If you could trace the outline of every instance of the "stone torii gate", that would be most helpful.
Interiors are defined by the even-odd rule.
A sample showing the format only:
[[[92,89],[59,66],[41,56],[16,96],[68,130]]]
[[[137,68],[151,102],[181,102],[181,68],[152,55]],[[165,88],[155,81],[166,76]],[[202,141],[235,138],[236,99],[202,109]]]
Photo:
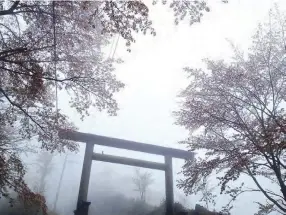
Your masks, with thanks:
[[[94,160],[127,165],[140,167],[161,170],[165,172],[165,181],[166,203],[166,215],[173,215],[174,210],[173,208],[174,202],[173,181],[172,158],[176,158],[188,160],[194,160],[194,153],[182,150],[154,145],[137,142],[114,138],[79,132],[62,130],[59,133],[60,138],[74,141],[78,142],[82,142],[86,143],[85,153],[84,158],[77,204],[77,207],[75,211],[75,215],[88,215],[88,209],[90,204],[87,200],[88,189],[92,162]],[[161,163],[123,157],[110,155],[95,153],[93,152],[94,144],[99,145],[136,151],[164,156],[166,162]]]

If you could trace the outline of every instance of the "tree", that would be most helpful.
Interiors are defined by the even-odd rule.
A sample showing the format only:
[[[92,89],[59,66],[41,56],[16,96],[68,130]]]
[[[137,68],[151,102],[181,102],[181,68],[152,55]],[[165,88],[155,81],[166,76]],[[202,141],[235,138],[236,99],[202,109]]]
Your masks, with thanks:
[[[39,205],[30,205],[29,207],[25,207],[25,206],[22,201],[19,200],[14,203],[12,208],[11,205],[10,206],[9,202],[5,201],[7,199],[1,199],[0,202],[0,214],[7,215],[39,215],[43,214],[39,212]],[[57,215],[59,214],[49,211],[46,213],[49,215]],[[13,194],[15,194],[14,192]]]
[[[149,186],[153,183],[152,174],[148,172],[141,172],[140,168],[136,168],[135,171],[135,175],[132,179],[135,186],[135,191],[137,191],[139,193],[140,199],[142,202],[146,202],[146,193]]]
[[[8,199],[11,206],[19,204],[23,205],[26,207],[28,206],[32,210],[39,210],[39,207],[45,214],[47,211],[45,200],[42,196],[37,193],[32,193],[25,182],[24,178],[26,170],[19,156],[22,151],[26,152],[31,150],[26,145],[22,143],[22,139],[13,132],[17,131],[17,130],[1,123],[0,126],[0,190],[1,198],[2,196]],[[10,195],[13,191],[17,192],[16,198]],[[0,122],[3,122],[3,118],[0,118]]]
[[[198,150],[205,155],[192,161],[187,161],[183,167],[184,179],[179,182],[179,187],[184,189],[187,194],[196,193],[202,190],[202,183],[205,178],[217,174],[217,181],[222,194],[227,194],[231,198],[227,208],[229,209],[238,196],[248,192],[257,192],[265,196],[265,202],[260,202],[258,214],[267,214],[275,210],[285,215],[286,209],[286,164],[285,142],[286,126],[286,113],[283,107],[286,100],[285,45],[285,16],[270,12],[270,22],[259,26],[253,38],[253,43],[247,54],[234,48],[234,57],[229,63],[222,60],[216,61],[206,59],[207,70],[199,69],[185,68],[190,78],[190,84],[180,95],[183,100],[180,110],[176,112],[177,123],[190,131],[189,139],[181,142],[187,144],[190,150]],[[247,177],[251,179],[255,186],[251,187],[243,183],[237,186],[238,180],[242,177]],[[262,181],[268,181],[272,186],[265,186]]]
[[[47,185],[46,183],[47,177],[51,172],[54,166],[53,167],[53,162],[54,154],[51,153],[47,151],[41,151],[38,156],[35,163],[37,170],[38,175],[39,173],[39,179],[35,186],[36,186],[37,193],[39,193],[43,195],[43,197],[47,189]]]
[[[113,61],[105,60],[100,50],[101,44],[107,42],[97,29],[86,23],[86,17],[81,16],[84,4],[83,2],[16,2],[11,4],[0,2],[11,9],[4,10],[0,14],[1,23],[0,28],[0,43],[1,49],[0,58],[1,64],[0,91],[1,123],[6,126],[12,126],[19,125],[19,131],[23,139],[30,139],[36,135],[43,148],[52,151],[76,150],[77,144],[58,139],[57,134],[59,128],[73,128],[72,124],[58,108],[56,102],[57,94],[61,89],[70,94],[70,103],[82,116],[86,115],[90,106],[94,106],[99,110],[106,109],[113,116],[118,107],[112,95],[123,87],[122,83],[116,80],[114,72]],[[18,181],[26,174],[21,160],[16,153],[4,151],[5,160],[3,160],[3,165],[7,165],[7,174],[1,174],[1,180],[7,182],[4,186],[12,187],[18,192],[30,192],[24,181],[20,189]],[[1,146],[7,139],[1,138]]]
[[[142,1],[107,1],[101,2],[86,1],[0,1],[0,69],[1,73],[0,80],[0,112],[1,126],[19,126],[18,132],[24,140],[37,137],[41,147],[47,150],[63,152],[65,150],[75,151],[78,144],[58,138],[58,129],[75,129],[74,125],[58,107],[58,93],[63,92],[69,95],[71,107],[81,114],[82,118],[88,114],[91,107],[95,107],[99,111],[106,110],[111,115],[115,115],[118,107],[113,95],[125,86],[117,80],[114,71],[114,60],[106,59],[100,49],[107,43],[111,35],[118,34],[124,38],[128,47],[135,41],[134,33],[139,32],[156,34],[148,17],[148,8]],[[0,174],[1,187],[0,193],[4,193],[4,187],[12,187],[17,192],[26,193],[21,197],[38,197],[35,193],[31,192],[22,179],[25,173],[24,167],[18,154],[1,149],[4,153],[1,157],[1,166],[5,166],[6,174]],[[174,11],[175,16],[178,20],[190,15],[191,23],[200,21],[204,11],[210,11],[204,1],[183,1],[170,4]],[[0,147],[9,142],[9,137],[1,140]],[[21,178],[21,186],[18,184]]]
[[[210,178],[205,177],[202,182],[201,185],[201,189],[200,187],[202,197],[201,197],[200,201],[203,201],[205,204],[206,209],[210,210],[209,209],[209,204],[211,204],[215,205],[217,203],[213,200],[215,199],[217,195],[215,193],[215,188],[214,186],[210,186],[209,179]]]

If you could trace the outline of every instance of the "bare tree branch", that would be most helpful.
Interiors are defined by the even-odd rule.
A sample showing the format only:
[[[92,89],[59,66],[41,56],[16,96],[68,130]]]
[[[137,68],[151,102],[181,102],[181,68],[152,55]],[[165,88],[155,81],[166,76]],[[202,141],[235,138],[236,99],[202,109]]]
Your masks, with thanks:
[[[20,1],[15,1],[11,7],[7,10],[0,11],[0,16],[9,15],[13,14],[14,11],[17,7],[19,5]]]

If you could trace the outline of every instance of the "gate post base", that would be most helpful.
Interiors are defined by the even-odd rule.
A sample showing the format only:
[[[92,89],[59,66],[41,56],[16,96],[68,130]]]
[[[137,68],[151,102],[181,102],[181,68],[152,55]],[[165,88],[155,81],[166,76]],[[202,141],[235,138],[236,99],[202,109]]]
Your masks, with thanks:
[[[92,202],[82,201],[78,206],[76,210],[74,211],[74,215],[88,215],[88,212],[89,206],[91,203]]]

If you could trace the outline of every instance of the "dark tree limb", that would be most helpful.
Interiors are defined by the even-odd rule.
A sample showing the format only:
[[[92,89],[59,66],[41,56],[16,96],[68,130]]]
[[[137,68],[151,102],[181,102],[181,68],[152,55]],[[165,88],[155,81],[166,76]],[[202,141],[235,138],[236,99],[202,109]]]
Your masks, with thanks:
[[[284,208],[274,199],[268,194],[266,190],[264,190],[258,181],[254,176],[248,166],[246,166],[246,169],[249,175],[253,180],[254,182],[262,193],[263,193],[266,198],[268,199],[280,209],[281,211],[286,212],[286,208]]]
[[[15,1],[11,7],[7,10],[0,11],[0,16],[6,15],[10,15],[13,14],[14,10],[16,9],[20,2],[21,1]]]

